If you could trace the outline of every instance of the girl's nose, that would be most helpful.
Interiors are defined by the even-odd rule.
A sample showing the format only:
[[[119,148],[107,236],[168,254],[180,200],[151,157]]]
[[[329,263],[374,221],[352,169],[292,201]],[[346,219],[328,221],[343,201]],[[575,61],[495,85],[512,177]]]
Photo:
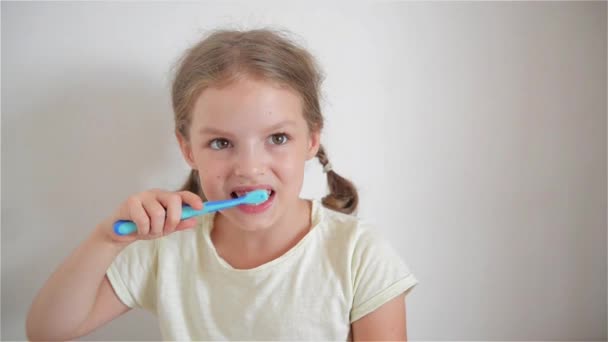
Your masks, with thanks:
[[[234,172],[236,176],[241,177],[254,177],[259,176],[264,174],[263,161],[263,153],[255,148],[257,147],[248,147],[242,149],[235,157],[235,165]]]

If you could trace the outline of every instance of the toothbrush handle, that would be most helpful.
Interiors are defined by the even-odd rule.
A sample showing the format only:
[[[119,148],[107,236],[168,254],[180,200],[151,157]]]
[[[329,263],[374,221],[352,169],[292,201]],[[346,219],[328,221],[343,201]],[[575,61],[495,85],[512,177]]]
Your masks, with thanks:
[[[243,203],[237,199],[228,199],[230,200],[211,201],[205,202],[202,210],[196,210],[188,205],[182,205],[181,221],[192,217],[197,216],[216,211],[233,207]],[[114,223],[113,228],[114,232],[118,235],[128,235],[137,231],[137,226],[133,221],[127,220],[119,220]]]
[[[114,232],[118,235],[128,235],[136,231],[137,229],[136,225],[133,221],[127,220],[119,220],[114,223],[113,228]]]
[[[204,214],[234,207],[243,203],[244,202],[242,198],[235,198],[237,199],[232,199],[204,202],[203,209],[199,210],[195,210],[188,206],[184,206],[182,210],[182,219],[184,219]]]

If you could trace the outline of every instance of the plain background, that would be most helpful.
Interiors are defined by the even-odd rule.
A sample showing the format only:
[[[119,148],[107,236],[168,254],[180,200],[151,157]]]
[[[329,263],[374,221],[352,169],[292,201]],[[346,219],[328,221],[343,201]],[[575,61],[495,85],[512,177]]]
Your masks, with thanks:
[[[129,194],[153,187],[176,189],[189,173],[174,139],[169,89],[174,61],[209,29],[223,27],[247,29],[268,26],[290,30],[296,39],[317,56],[326,73],[323,108],[328,124],[322,138],[335,169],[359,185],[361,197],[360,216],[373,223],[395,246],[421,283],[407,296],[409,338],[413,340],[603,340],[607,339],[606,132],[606,2],[385,3],[340,5],[256,3],[16,3],[2,2],[2,340],[25,340],[24,320],[32,298],[58,264]],[[152,340],[161,338],[155,317],[147,312],[133,311],[84,338],[94,340]],[[320,198],[327,188],[316,159],[307,166],[303,196]]]

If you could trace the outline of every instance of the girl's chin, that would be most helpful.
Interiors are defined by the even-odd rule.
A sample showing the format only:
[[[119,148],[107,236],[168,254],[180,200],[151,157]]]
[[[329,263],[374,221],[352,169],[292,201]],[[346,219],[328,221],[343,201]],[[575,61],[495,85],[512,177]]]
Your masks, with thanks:
[[[273,218],[269,215],[255,215],[247,214],[237,210],[232,209],[232,213],[228,214],[228,218],[239,230],[250,232],[263,231],[271,227],[274,222]]]

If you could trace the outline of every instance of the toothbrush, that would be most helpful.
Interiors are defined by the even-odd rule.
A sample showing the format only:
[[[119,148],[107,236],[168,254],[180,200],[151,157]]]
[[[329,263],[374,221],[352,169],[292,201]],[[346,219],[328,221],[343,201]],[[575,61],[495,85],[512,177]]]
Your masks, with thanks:
[[[182,206],[181,220],[184,220],[193,217],[233,207],[244,204],[255,205],[259,204],[267,200],[269,196],[266,190],[254,190],[241,197],[227,200],[213,201],[204,202],[203,209],[199,210],[194,209],[188,205]],[[133,221],[127,220],[119,220],[114,223],[113,228],[114,232],[118,235],[128,235],[137,231],[136,225]]]

